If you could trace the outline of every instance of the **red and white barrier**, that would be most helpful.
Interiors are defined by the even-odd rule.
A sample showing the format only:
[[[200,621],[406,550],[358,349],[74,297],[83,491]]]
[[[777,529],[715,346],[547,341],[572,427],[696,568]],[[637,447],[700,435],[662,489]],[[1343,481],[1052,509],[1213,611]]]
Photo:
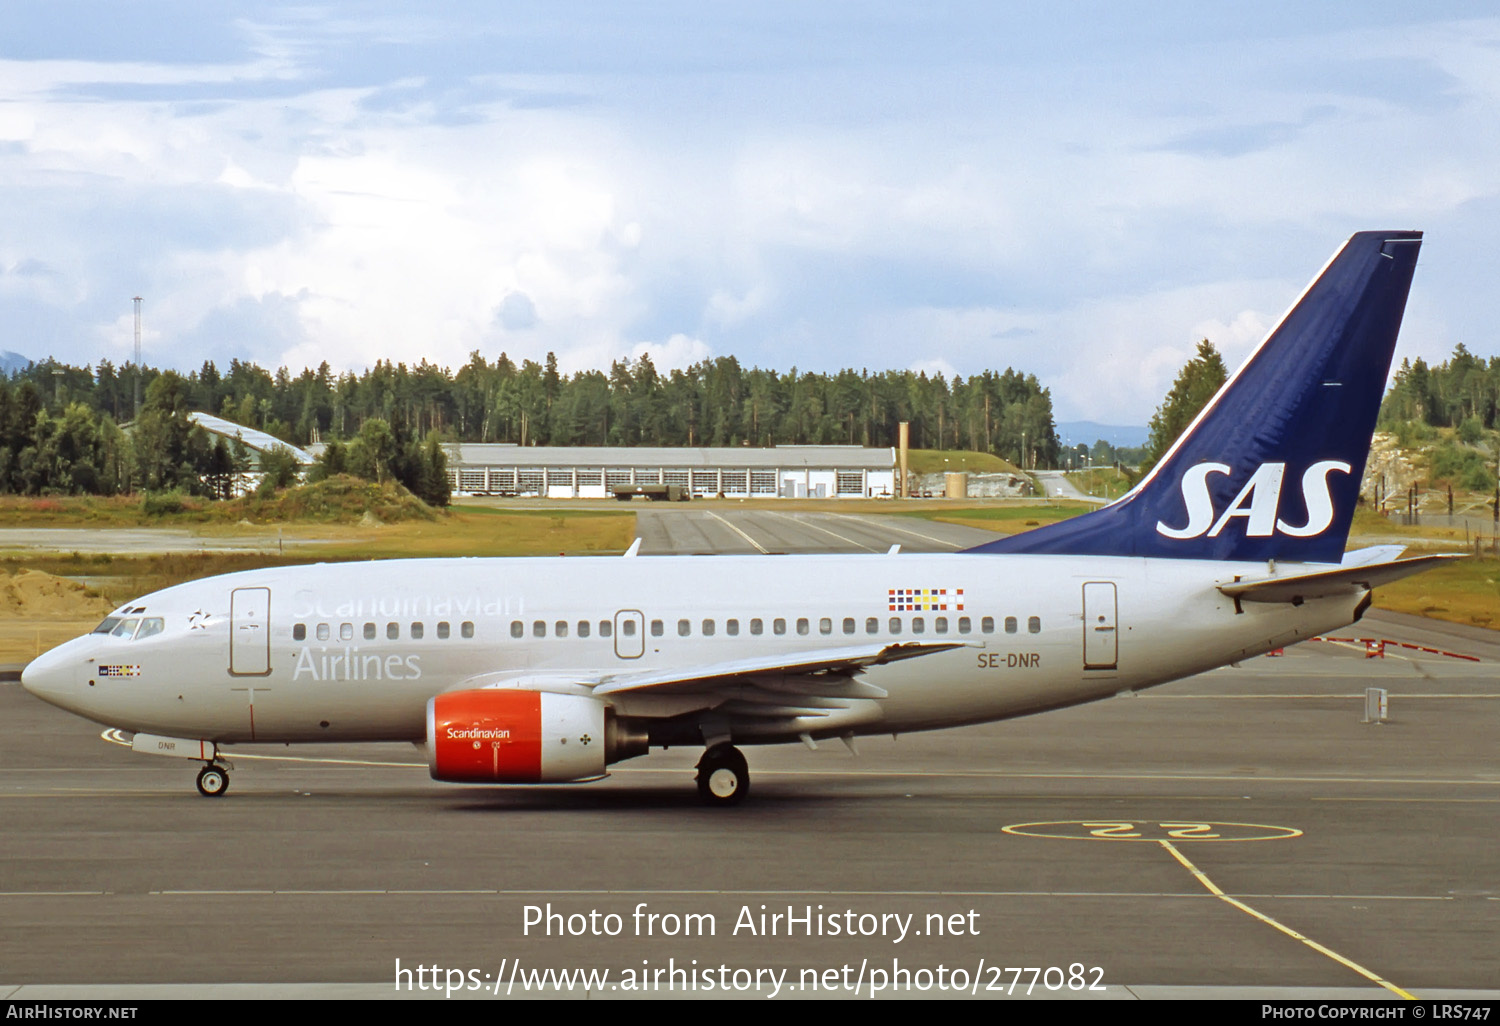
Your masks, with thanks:
[[[1473,662],[1483,661],[1478,657],[1389,639],[1346,637],[1318,636],[1308,640],[1350,644],[1361,644],[1365,646],[1367,658],[1384,658],[1386,647],[1394,647]]]

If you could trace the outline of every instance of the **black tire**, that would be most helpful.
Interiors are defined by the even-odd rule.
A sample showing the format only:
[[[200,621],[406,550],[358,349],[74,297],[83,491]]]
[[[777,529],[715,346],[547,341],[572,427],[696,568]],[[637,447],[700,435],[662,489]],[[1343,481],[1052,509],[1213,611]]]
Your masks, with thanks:
[[[731,745],[721,744],[708,749],[698,763],[696,780],[700,796],[704,803],[715,806],[728,806],[740,803],[748,793],[750,786],[748,765],[743,755]]]
[[[204,797],[218,797],[223,795],[229,786],[229,776],[227,770],[215,765],[208,765],[201,770],[197,778],[197,788]]]

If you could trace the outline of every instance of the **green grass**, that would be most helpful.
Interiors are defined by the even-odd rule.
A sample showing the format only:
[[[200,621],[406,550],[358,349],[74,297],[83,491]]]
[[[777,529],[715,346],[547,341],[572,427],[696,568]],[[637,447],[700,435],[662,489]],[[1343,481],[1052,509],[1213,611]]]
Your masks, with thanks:
[[[935,507],[913,510],[897,510],[903,515],[973,527],[1004,534],[1012,534],[1071,518],[1094,507],[1080,503],[1029,503],[1013,505],[990,505],[978,507]]]
[[[1074,486],[1086,494],[1112,499],[1119,498],[1131,488],[1131,482],[1127,475],[1111,466],[1082,471],[1076,471],[1067,475]]]
[[[1023,476],[1028,476],[1012,464],[995,455],[961,450],[927,450],[913,449],[908,451],[908,468],[912,473],[921,474],[942,473],[946,471],[981,473],[1006,473]]]
[[[1447,563],[1437,568],[1378,588],[1375,593],[1375,607],[1489,628],[1500,628],[1500,558],[1488,556]]]
[[[311,540],[320,544],[288,547],[285,552],[185,552],[133,555],[77,553],[32,553],[0,559],[0,570],[38,569],[55,574],[98,581],[98,590],[116,604],[159,588],[216,575],[254,568],[376,559],[443,557],[488,557],[604,554],[625,551],[635,536],[635,515],[625,511],[501,511],[472,508],[452,511],[439,519],[369,526],[328,523],[304,523],[285,528],[223,527],[212,532],[220,535],[277,537],[279,531],[288,541]]]
[[[357,523],[367,511],[385,522],[441,519],[445,514],[426,505],[401,486],[392,482],[380,484],[341,475],[323,481],[280,491],[268,498],[253,494],[226,501],[168,493],[143,496],[62,496],[40,497],[0,496],[0,525],[18,527],[232,525],[244,520],[261,523]]]

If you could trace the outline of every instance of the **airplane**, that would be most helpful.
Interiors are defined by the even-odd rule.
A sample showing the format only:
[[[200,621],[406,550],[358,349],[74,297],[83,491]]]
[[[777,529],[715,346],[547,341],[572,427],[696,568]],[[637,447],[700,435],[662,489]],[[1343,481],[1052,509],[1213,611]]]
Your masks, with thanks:
[[[638,556],[639,539],[622,558],[469,558],[372,561],[249,570],[169,587],[125,603],[91,632],[43,654],[23,670],[23,687],[54,705],[131,734],[134,750],[202,762],[196,788],[207,797],[227,792],[230,746],[248,743],[411,742],[424,749],[432,778],[485,785],[589,781],[606,777],[608,766],[664,746],[704,746],[695,780],[706,804],[736,805],[750,789],[744,745],[818,741],[946,728],[1027,715],[1148,688],[1289,645],[1354,622],[1370,607],[1373,587],[1431,567],[1448,556],[1401,557],[1399,545],[1344,552],[1363,470],[1422,239],[1420,231],[1379,231],[1353,235],[1151,471],[1122,499],[1078,517],[952,554]]]

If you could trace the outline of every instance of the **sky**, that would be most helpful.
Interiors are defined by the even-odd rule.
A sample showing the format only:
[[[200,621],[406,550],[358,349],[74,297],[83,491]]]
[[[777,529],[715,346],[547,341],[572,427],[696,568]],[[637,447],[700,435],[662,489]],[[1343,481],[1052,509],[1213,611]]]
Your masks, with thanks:
[[[1500,13],[1491,2],[1153,3],[544,2],[396,3],[7,2],[0,44],[0,348],[81,365],[133,358],[133,296],[143,296],[145,363],[193,370],[205,360],[360,370],[380,359],[458,367],[473,353],[541,361],[550,350],[569,373],[647,354],[664,369],[722,355],[775,370],[912,369],[952,376],[1013,367],[1039,377],[1060,419],[1143,425],[1204,336],[1236,366],[1352,232],[1414,227],[1427,233],[1397,356],[1443,361],[1460,342],[1481,356],[1499,355],[1500,287]]]

